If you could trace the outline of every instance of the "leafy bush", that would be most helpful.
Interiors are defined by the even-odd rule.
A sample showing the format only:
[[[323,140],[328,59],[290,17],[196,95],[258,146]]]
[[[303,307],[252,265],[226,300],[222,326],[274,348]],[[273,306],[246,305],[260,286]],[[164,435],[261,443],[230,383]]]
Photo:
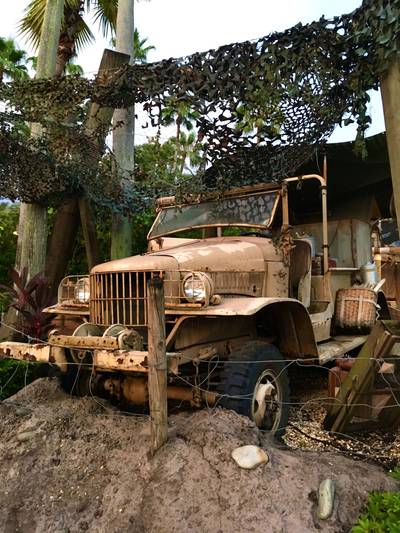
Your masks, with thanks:
[[[33,381],[37,376],[38,368],[24,361],[6,360],[0,361],[0,401],[14,394],[24,387],[27,384]]]
[[[360,517],[352,529],[352,533],[400,533],[400,492],[371,492],[369,497],[366,511]]]
[[[36,274],[32,279],[28,281],[28,272],[25,266],[19,274],[14,268],[10,269],[10,276],[13,282],[13,286],[9,287],[0,285],[11,297],[11,301],[9,307],[14,308],[18,313],[17,329],[21,331],[25,335],[34,339],[44,339],[46,334],[52,326],[53,315],[42,312],[44,308],[54,303],[51,296],[46,279],[42,273]]]
[[[397,465],[389,474],[389,476],[396,480],[400,481],[400,465]]]

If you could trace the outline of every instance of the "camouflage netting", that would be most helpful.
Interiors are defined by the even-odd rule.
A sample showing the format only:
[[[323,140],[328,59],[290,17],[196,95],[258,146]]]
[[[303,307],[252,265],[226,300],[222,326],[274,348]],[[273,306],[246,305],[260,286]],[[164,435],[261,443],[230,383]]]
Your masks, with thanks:
[[[0,196],[32,202],[56,203],[69,196],[85,194],[98,203],[117,211],[133,212],[159,193],[177,193],[190,187],[191,192],[225,188],[231,185],[282,179],[311,157],[317,146],[325,142],[337,124],[356,122],[358,126],[357,146],[362,151],[362,139],[370,121],[367,111],[368,90],[378,87],[379,78],[399,51],[400,21],[400,0],[364,0],[362,7],[350,14],[328,20],[324,18],[307,25],[299,24],[284,32],[271,34],[254,42],[237,43],[206,52],[146,65],[127,66],[113,73],[105,84],[103,79],[90,80],[79,77],[67,77],[56,80],[19,81],[0,86],[0,100],[4,102],[5,111],[0,117]],[[99,140],[105,135],[101,127],[87,130],[84,117],[90,101],[102,107],[123,108],[136,103],[142,104],[152,126],[159,126],[162,109],[184,105],[196,114],[197,142],[203,161],[195,178],[166,183],[136,172],[133,179],[123,179],[113,156]],[[39,139],[26,138],[24,122],[41,123],[45,132]]]

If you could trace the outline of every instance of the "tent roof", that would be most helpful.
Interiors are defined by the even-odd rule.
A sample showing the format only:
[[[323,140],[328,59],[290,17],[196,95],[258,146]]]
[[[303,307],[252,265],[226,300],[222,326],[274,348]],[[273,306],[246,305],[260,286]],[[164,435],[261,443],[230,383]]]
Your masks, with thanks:
[[[366,138],[367,157],[363,158],[354,152],[354,142],[347,142],[327,144],[317,152],[316,157],[298,169],[298,173],[317,173],[322,174],[323,162],[323,156],[326,152],[328,164],[328,199],[331,204],[338,205],[342,202],[348,201],[353,193],[360,197],[374,196],[384,217],[389,216],[389,205],[392,189],[390,167],[385,132]]]

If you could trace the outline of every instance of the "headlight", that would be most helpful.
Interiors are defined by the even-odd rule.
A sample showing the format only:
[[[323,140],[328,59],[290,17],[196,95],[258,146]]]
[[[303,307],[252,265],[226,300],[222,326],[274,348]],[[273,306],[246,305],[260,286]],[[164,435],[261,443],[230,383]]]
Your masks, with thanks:
[[[84,278],[80,278],[76,283],[74,291],[74,300],[79,303],[83,304],[88,302],[89,301],[90,291],[89,279],[90,278],[86,277]]]
[[[212,280],[210,278],[207,274],[200,272],[194,272],[185,276],[183,280],[182,286],[185,297],[189,302],[196,303],[202,303],[208,305],[210,297],[211,297],[213,290]]]

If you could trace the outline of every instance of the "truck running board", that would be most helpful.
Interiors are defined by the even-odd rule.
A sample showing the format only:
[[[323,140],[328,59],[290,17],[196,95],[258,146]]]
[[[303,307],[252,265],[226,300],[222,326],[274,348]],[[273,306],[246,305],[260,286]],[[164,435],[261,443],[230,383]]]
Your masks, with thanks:
[[[334,336],[331,340],[322,343],[318,345],[319,357],[319,361],[321,365],[325,364],[340,357],[356,348],[362,346],[365,342],[368,336]]]

